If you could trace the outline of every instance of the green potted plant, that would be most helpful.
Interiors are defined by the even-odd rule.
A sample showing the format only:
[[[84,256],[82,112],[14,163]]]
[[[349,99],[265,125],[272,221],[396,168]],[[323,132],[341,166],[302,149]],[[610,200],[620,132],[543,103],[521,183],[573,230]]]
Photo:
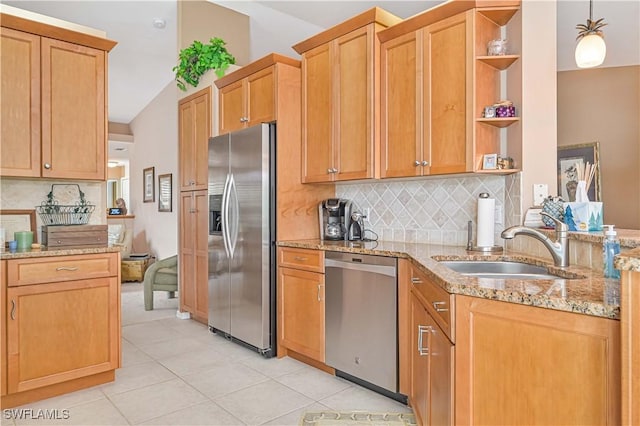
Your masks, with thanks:
[[[179,63],[172,69],[176,74],[177,87],[186,92],[186,82],[195,88],[198,84],[201,76],[207,71],[211,69],[215,70],[217,76],[221,78],[230,64],[235,64],[235,57],[229,53],[225,47],[226,43],[220,38],[211,38],[210,43],[206,44],[196,40],[191,45],[186,48],[181,50],[179,54]]]

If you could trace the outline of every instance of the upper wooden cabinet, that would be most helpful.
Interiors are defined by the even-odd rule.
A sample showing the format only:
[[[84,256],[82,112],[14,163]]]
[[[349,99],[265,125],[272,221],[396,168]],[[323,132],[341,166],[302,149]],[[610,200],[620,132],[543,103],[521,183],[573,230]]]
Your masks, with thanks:
[[[472,32],[471,12],[465,12],[385,42],[381,48],[382,98],[381,177],[403,177],[471,171],[473,167],[471,160],[472,144],[469,109],[471,104],[471,67],[472,49],[469,42]]]
[[[302,55],[302,95],[303,183],[327,182],[371,178],[375,177],[375,161],[378,143],[379,83],[379,43],[375,33],[400,21],[400,19],[379,8],[374,8],[292,47]]]
[[[276,54],[270,54],[214,82],[219,90],[219,134],[223,134],[265,122],[277,120],[277,96],[278,64],[282,63],[300,68],[300,61]]]
[[[208,175],[208,140],[211,135],[211,88],[207,87],[179,101],[178,108],[179,118],[178,122],[179,128],[180,183],[180,191],[186,191],[207,189]]]
[[[1,102],[2,117],[0,175],[5,176],[106,180],[106,110],[107,52],[114,46],[114,42],[89,36],[81,37],[75,32],[2,14],[2,48],[0,52],[2,97]],[[54,34],[56,39],[45,37]]]

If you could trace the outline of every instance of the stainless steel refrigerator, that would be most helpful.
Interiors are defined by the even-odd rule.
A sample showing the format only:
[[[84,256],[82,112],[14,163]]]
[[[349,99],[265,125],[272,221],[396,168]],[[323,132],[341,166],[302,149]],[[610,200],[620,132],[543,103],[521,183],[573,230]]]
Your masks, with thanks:
[[[209,250],[209,311],[208,320],[210,330],[257,351],[267,357],[274,356],[276,336],[275,321],[275,217],[273,213],[275,208],[275,123],[266,123],[209,139],[208,154],[208,191],[210,203]]]

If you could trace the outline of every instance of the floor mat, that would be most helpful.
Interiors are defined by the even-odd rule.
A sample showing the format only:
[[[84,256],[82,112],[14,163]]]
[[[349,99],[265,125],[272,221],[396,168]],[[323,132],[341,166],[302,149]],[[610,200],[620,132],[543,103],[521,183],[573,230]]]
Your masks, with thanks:
[[[355,412],[338,412],[324,411],[322,412],[308,412],[303,415],[300,422],[300,426],[354,426],[365,425],[388,426],[416,426],[415,415],[408,413],[381,413]]]

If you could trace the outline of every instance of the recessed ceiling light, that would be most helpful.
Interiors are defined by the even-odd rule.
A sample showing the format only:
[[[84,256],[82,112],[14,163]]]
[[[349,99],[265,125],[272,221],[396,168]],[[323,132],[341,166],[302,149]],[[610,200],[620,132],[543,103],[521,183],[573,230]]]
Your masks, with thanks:
[[[157,18],[153,20],[153,26],[158,29],[164,29],[166,26],[166,22],[165,20],[160,18]]]

